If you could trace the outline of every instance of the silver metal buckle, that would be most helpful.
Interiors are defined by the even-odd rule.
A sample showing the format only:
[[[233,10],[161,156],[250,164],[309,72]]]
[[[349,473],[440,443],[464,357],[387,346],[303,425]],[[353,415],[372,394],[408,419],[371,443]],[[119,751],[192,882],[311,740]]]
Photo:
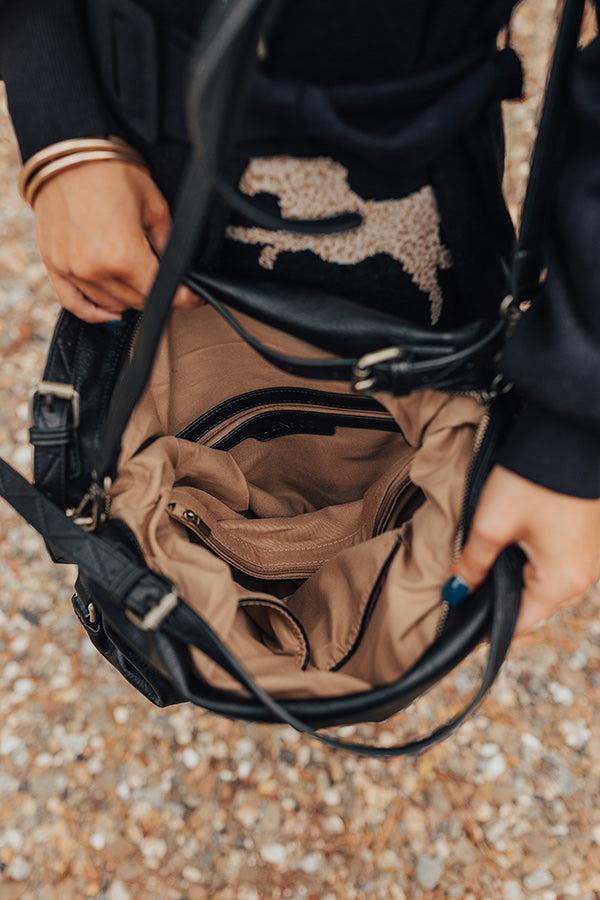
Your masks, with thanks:
[[[159,602],[149,610],[142,619],[130,610],[126,610],[127,617],[142,631],[151,631],[156,630],[168,615],[175,609],[179,602],[179,597],[175,590],[173,590],[163,596]]]
[[[34,409],[34,404],[36,397],[41,396],[53,397],[65,400],[70,401],[72,414],[73,426],[76,430],[80,423],[80,395],[76,388],[72,385],[63,383],[47,381],[41,381],[30,393],[30,420],[33,425]]]
[[[378,365],[400,358],[404,352],[402,348],[398,347],[390,347],[380,350],[371,352],[366,354],[359,360],[353,369],[352,389],[356,392],[361,393],[367,392],[376,386],[377,381],[373,373],[373,368]]]

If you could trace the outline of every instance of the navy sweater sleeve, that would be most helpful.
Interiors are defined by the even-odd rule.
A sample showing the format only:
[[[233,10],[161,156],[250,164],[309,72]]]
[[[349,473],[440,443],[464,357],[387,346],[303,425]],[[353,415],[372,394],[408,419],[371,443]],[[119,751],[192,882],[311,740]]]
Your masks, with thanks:
[[[82,27],[80,4],[75,0],[0,0],[0,76],[6,85],[10,113],[24,160],[43,147],[60,140],[76,137],[102,136],[114,131],[114,124],[96,83]]]
[[[502,366],[504,374],[520,389],[527,402],[520,419],[499,456],[499,462],[522,476],[559,492],[590,498],[600,498],[600,38],[579,53],[572,82],[571,109],[567,150],[554,191],[550,234],[546,257],[548,273],[542,293],[522,318],[504,352]]]

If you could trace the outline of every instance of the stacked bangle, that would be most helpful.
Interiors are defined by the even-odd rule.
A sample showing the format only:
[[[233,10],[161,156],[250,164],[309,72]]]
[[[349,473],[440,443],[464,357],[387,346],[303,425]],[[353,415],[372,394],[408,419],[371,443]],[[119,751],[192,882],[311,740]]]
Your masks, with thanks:
[[[131,163],[146,168],[142,155],[119,138],[102,138],[72,139],[54,144],[38,152],[25,163],[21,171],[18,184],[20,194],[27,203],[32,206],[36,196],[42,186],[62,171],[91,162],[113,160]]]

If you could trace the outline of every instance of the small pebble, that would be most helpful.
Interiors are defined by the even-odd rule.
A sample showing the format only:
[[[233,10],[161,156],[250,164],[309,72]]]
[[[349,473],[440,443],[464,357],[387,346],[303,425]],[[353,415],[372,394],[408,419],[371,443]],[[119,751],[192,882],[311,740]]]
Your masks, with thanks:
[[[324,857],[321,853],[315,852],[309,854],[302,859],[300,863],[300,868],[306,875],[315,875],[324,871],[325,865]]]
[[[565,706],[571,706],[574,701],[574,695],[570,688],[569,688],[557,682],[553,681],[549,683],[549,688],[552,698],[558,703]]]
[[[13,691],[20,697],[24,697],[29,695],[35,691],[36,684],[32,679],[26,678],[19,678],[14,682]]]
[[[107,892],[107,900],[131,900],[132,895],[123,882],[119,880],[115,880],[110,885]]]
[[[424,890],[433,890],[440,882],[444,867],[442,860],[436,857],[424,855],[418,858],[416,872],[416,877],[419,884]]]
[[[190,747],[186,747],[182,754],[182,759],[184,764],[187,768],[191,770],[197,767],[200,761],[200,757],[194,749]]]
[[[252,763],[248,759],[243,759],[238,766],[237,774],[240,779],[246,779],[250,774],[252,770]]]
[[[510,880],[505,882],[502,889],[502,895],[505,900],[520,900],[524,897],[524,893],[520,884],[515,880]]]
[[[323,828],[326,833],[333,835],[339,835],[345,833],[345,826],[341,817],[336,815],[329,815],[323,821]]]
[[[520,739],[523,746],[529,750],[537,754],[541,754],[543,751],[543,746],[540,740],[534,735],[526,732],[522,734]]]
[[[324,802],[329,806],[336,806],[340,805],[341,801],[341,796],[338,790],[334,788],[329,788],[331,789],[326,790],[323,796]]]
[[[287,850],[281,843],[273,842],[271,843],[267,843],[260,848],[260,855],[265,862],[275,865],[282,865],[285,861],[287,857]]]
[[[540,890],[550,886],[553,882],[552,876],[548,870],[542,867],[536,870],[524,879],[524,886],[529,890]]]
[[[127,707],[123,706],[117,706],[113,711],[113,718],[117,724],[124,724],[128,721],[129,717],[129,711]]]
[[[8,867],[7,874],[13,881],[20,882],[26,881],[29,877],[32,871],[32,867],[29,861],[21,856],[15,856]]]
[[[482,744],[479,750],[480,757],[488,758],[495,757],[498,753],[500,749],[497,744],[489,742]]]
[[[565,743],[570,747],[576,749],[583,749],[591,737],[590,731],[582,720],[574,721],[562,720],[558,726],[565,739]]]
[[[145,858],[152,859],[163,859],[167,852],[167,844],[164,839],[152,837],[148,837],[141,840],[140,848]]]
[[[507,767],[505,758],[502,753],[497,753],[488,759],[483,767],[482,774],[485,781],[494,781],[503,775],[506,771]]]
[[[190,883],[196,883],[202,881],[202,874],[200,870],[194,866],[187,865],[183,867],[182,873],[183,877]]]

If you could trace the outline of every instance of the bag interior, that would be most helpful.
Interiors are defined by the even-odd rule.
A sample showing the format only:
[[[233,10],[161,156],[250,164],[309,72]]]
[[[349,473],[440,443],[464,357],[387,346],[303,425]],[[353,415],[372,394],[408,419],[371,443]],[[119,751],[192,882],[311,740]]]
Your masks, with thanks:
[[[149,567],[173,582],[182,599],[204,617],[266,690],[277,696],[289,698],[331,697],[367,690],[400,678],[432,644],[442,620],[441,590],[452,560],[476,429],[486,408],[474,398],[426,391],[399,398],[381,394],[368,398],[354,394],[347,383],[301,379],[276,370],[245,343],[209,305],[173,312],[162,340],[151,381],[124,434],[117,476],[111,491],[111,516],[124,522],[136,536]],[[327,354],[283,332],[236,313],[243,325],[266,344],[290,355],[317,358]],[[192,660],[201,678],[215,688],[240,693],[239,686],[210,659],[192,647]]]

